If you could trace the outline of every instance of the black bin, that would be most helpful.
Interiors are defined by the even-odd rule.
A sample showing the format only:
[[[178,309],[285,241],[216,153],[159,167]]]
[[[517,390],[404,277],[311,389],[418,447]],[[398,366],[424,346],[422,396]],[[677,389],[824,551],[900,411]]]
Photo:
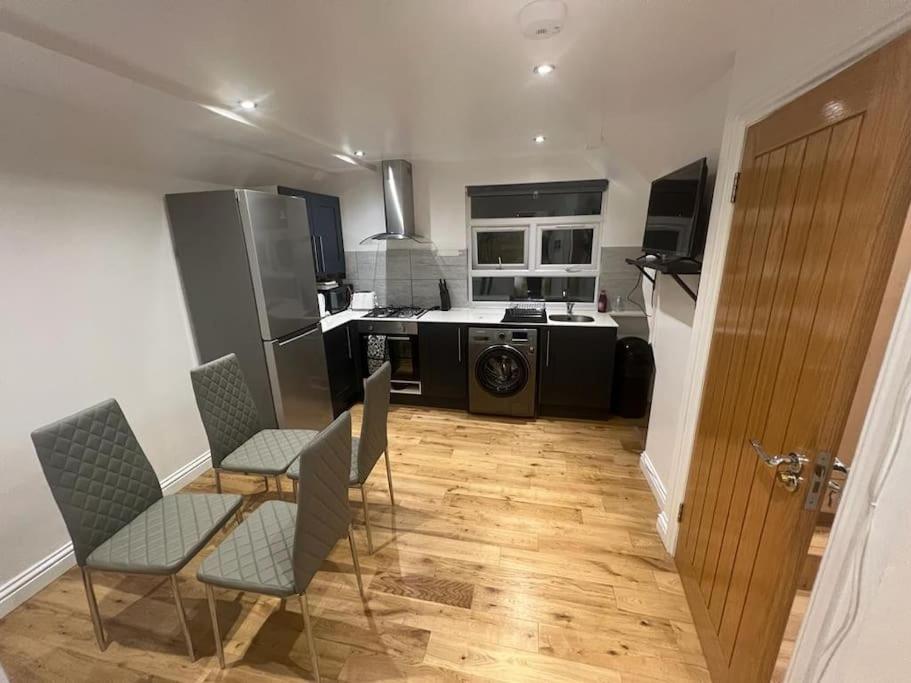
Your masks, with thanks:
[[[627,418],[640,418],[646,415],[654,370],[654,359],[651,347],[647,341],[637,337],[625,337],[616,343],[613,377],[612,404],[612,412],[616,415]]]

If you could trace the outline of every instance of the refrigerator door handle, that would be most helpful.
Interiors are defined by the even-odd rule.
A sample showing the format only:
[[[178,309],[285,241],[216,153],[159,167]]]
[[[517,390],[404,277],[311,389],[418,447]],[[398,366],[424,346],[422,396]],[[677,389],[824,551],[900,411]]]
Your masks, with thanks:
[[[281,347],[294,342],[301,339],[320,331],[320,327],[316,327],[308,331],[290,338],[279,341],[277,345]]]
[[[320,269],[324,274],[326,271],[326,264],[323,244],[323,240],[322,236],[317,236],[319,247],[321,265]]]

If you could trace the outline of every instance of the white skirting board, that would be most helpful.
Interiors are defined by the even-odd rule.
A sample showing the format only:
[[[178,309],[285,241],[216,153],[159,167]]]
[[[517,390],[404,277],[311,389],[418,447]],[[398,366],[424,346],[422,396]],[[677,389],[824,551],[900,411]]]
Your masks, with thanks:
[[[667,497],[667,493],[666,488],[661,480],[646,451],[642,451],[640,458],[640,467],[658,504],[660,512],[656,520],[656,528],[665,546],[669,548],[668,537],[668,520],[666,507]]]
[[[0,617],[4,616],[63,574],[75,563],[71,541],[62,546],[0,586]],[[166,494],[178,491],[207,470],[210,466],[210,453],[206,451],[161,481],[162,490]]]

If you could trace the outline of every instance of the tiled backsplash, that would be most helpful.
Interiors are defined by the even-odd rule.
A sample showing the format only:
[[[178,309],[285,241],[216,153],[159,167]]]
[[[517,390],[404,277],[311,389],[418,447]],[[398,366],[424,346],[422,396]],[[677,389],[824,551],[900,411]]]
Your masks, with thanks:
[[[410,248],[395,247],[384,250],[345,252],[348,281],[354,284],[356,290],[375,290],[380,305],[412,305],[426,307],[438,306],[440,302],[438,281],[442,278],[446,280],[450,292],[452,305],[456,307],[468,305],[467,276],[467,250],[439,251],[432,246],[417,245]]]
[[[347,279],[358,290],[375,290],[380,305],[410,305],[430,307],[440,305],[438,282],[441,278],[447,280],[453,307],[468,305],[468,250],[455,250],[439,251],[431,245],[396,245],[391,248],[381,245],[376,251],[345,251]],[[625,300],[634,288],[632,299],[642,305],[641,288],[637,287],[640,272],[624,262],[624,258],[640,256],[640,247],[604,247],[601,251],[600,281],[599,288],[606,290],[610,303],[619,295]],[[626,308],[633,306],[626,301]]]

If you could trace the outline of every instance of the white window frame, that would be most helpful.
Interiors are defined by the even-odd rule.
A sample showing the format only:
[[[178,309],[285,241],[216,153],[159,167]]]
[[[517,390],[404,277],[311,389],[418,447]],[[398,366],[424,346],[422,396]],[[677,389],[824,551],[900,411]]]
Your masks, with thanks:
[[[523,276],[546,277],[595,277],[595,283],[592,304],[596,303],[600,286],[600,262],[603,227],[603,215],[565,216],[522,218],[470,219],[470,198],[466,198],[466,218],[467,242],[470,252],[469,256],[468,289],[469,301],[473,304],[501,307],[505,301],[474,301],[472,282],[474,277],[508,277]],[[556,265],[542,265],[540,255],[541,233],[543,229],[560,227],[594,227],[592,261],[588,264]],[[476,261],[476,232],[480,231],[526,228],[525,255],[526,264],[505,264],[501,267],[493,266],[477,266]]]
[[[477,223],[473,223],[470,229],[471,259],[471,269],[479,271],[504,270],[513,271],[517,270],[522,271],[528,269],[530,262],[530,227],[528,223],[517,222],[512,218],[508,224],[488,225],[481,225]],[[477,260],[478,247],[477,240],[478,235],[484,233],[494,233],[497,232],[521,232],[523,236],[523,263],[480,264]]]
[[[558,272],[569,274],[597,271],[600,258],[600,232],[599,228],[600,222],[596,223],[589,221],[562,221],[558,223],[550,223],[541,221],[535,227],[535,247],[534,269],[539,271]],[[542,249],[543,245],[543,233],[548,230],[562,230],[582,229],[593,229],[593,235],[591,260],[584,264],[547,264],[543,263]]]

